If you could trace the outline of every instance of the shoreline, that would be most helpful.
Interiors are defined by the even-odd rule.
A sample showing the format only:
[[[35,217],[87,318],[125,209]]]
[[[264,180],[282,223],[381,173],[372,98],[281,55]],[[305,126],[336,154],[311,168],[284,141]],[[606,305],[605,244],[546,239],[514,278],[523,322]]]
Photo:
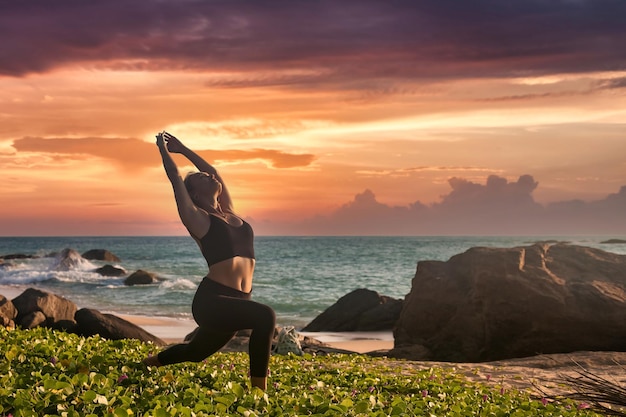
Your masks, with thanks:
[[[313,338],[334,348],[351,351],[357,353],[362,353],[393,348],[393,335],[391,331],[355,332],[302,332],[298,331],[299,334]],[[165,341],[167,344],[179,343],[183,341],[184,337],[196,328],[196,324],[193,320],[174,319],[176,318],[119,314],[107,311],[106,313],[115,315],[140,327]]]
[[[324,343],[334,348],[350,351],[357,353],[362,353],[393,348],[394,341],[392,331],[358,332],[302,332],[298,330],[301,335],[310,337]],[[187,335],[197,327],[195,321],[163,316],[147,316],[127,314],[121,314],[115,311],[103,310],[100,312],[114,315],[130,322],[138,326],[169,344],[182,342]],[[20,295],[26,288],[0,285],[0,294],[11,300]]]

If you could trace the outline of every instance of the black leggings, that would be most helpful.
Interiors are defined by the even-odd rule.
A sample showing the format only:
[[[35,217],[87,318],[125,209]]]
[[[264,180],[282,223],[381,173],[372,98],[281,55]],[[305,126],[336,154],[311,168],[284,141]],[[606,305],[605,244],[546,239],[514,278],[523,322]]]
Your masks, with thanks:
[[[273,336],[275,327],[275,313],[271,307],[251,300],[251,294],[242,292],[211,280],[205,277],[200,284],[193,300],[192,309],[193,316],[199,327],[190,341],[172,346],[158,354],[158,359],[161,364],[165,365],[187,361],[199,362],[221,349],[228,341],[232,339],[238,330],[252,329],[249,341],[250,375],[254,377],[266,377],[267,373]]]

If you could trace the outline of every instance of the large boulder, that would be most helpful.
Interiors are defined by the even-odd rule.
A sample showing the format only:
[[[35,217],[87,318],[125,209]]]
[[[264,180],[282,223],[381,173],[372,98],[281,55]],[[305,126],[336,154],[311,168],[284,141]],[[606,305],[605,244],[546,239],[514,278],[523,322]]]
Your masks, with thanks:
[[[626,255],[619,255],[596,249],[560,243],[554,244],[540,243],[529,246],[510,248],[491,248],[475,247],[446,261],[423,261],[418,263],[417,271],[394,332],[396,349],[412,345],[421,345],[429,351],[418,359],[461,362],[480,362],[544,354],[580,351],[626,351]]]
[[[39,315],[33,316],[33,313],[40,312],[46,317],[45,325],[52,325],[57,322],[65,320],[74,320],[74,315],[77,311],[77,307],[75,303],[57,295],[33,288],[28,288],[18,296],[12,300],[12,303],[18,311],[15,321],[17,325],[22,325],[22,320],[27,319],[28,326],[31,327],[33,322],[33,317],[40,317]]]
[[[121,260],[120,258],[111,252],[105,249],[92,249],[83,253],[82,256],[84,259],[111,262],[120,262]]]
[[[402,301],[381,295],[374,291],[366,289],[357,289],[345,295],[328,308],[302,329],[304,331],[314,332],[319,331],[366,331],[391,330],[399,316],[402,306]]]
[[[97,334],[104,338],[112,340],[129,339],[136,339],[146,342],[151,342],[159,346],[164,346],[166,343],[161,339],[138,326],[126,320],[111,314],[104,314],[94,309],[82,308],[76,312],[75,317],[77,324],[76,333],[83,336],[92,336]]]

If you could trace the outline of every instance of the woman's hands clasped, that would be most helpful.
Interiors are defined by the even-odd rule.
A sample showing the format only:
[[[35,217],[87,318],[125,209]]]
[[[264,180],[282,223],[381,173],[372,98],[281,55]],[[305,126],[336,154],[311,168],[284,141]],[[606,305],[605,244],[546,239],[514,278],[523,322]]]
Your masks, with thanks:
[[[166,141],[168,150],[173,153],[182,153],[185,148],[185,147],[179,139],[169,133],[164,131],[163,134],[165,141]]]
[[[165,143],[164,132],[159,132],[156,136],[156,142],[157,146],[161,147],[165,145]]]
[[[182,153],[185,147],[180,140],[166,131],[161,131],[156,136],[156,142],[157,146],[167,146],[167,150],[172,153]]]

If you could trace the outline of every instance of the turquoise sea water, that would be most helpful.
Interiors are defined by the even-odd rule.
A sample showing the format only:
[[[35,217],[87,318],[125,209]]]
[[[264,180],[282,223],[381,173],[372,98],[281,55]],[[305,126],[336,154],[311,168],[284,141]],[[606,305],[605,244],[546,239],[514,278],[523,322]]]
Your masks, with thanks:
[[[0,237],[0,256],[18,253],[42,255],[38,258],[10,260],[12,265],[0,268],[0,286],[9,286],[21,290],[32,287],[52,292],[72,300],[80,307],[94,308],[106,312],[191,319],[190,306],[196,287],[207,271],[207,267],[194,241],[187,237]],[[253,299],[272,306],[277,314],[277,324],[295,326],[301,328],[344,295],[357,288],[367,288],[391,297],[402,298],[409,292],[418,261],[427,260],[445,260],[474,246],[505,247],[524,245],[542,240],[556,240],[594,247],[617,253],[626,254],[626,244],[602,244],[608,237],[593,236],[575,237],[542,236],[538,237],[282,237],[257,236],[255,240],[257,263],[253,292]],[[59,251],[69,247],[81,253],[91,249],[107,249],[122,259],[116,264],[131,273],[140,268],[155,273],[163,279],[154,285],[129,287],[123,284],[124,278],[102,277],[92,271],[106,262],[85,261],[74,270],[64,272],[55,270],[55,258],[44,256]]]

